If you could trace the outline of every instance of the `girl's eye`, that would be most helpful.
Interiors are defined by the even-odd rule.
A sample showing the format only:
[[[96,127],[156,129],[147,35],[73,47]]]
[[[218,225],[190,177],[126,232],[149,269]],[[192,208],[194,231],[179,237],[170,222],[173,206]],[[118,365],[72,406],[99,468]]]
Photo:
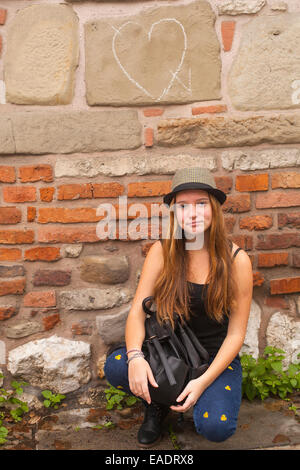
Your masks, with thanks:
[[[198,206],[202,204],[205,204],[205,202],[203,201],[196,203],[196,206]],[[185,207],[185,205],[180,205],[179,203],[179,206],[181,209]],[[188,207],[187,205],[186,207]]]

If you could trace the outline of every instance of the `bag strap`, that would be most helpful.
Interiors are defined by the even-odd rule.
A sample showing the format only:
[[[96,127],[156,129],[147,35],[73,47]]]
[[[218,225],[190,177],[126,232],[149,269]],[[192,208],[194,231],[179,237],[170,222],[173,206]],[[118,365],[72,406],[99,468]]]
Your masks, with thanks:
[[[184,327],[185,330],[189,336],[195,348],[203,359],[206,361],[210,360],[209,359],[209,354],[205,348],[203,347],[194,333],[190,328],[189,326],[185,324]]]

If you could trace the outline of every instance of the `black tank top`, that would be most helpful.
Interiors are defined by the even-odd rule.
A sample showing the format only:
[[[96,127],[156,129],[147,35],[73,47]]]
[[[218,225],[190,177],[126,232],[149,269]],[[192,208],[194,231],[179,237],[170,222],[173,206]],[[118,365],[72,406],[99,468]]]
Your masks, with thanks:
[[[212,319],[207,315],[204,304],[204,299],[202,299],[202,291],[205,298],[205,296],[208,284],[199,284],[188,281],[190,292],[190,301],[189,305],[190,313],[190,318],[187,323],[191,328],[203,346],[208,352],[210,356],[215,356],[222,344],[227,334],[229,320],[228,316],[224,315],[223,321],[220,323]],[[241,248],[239,246],[233,255],[234,258]]]

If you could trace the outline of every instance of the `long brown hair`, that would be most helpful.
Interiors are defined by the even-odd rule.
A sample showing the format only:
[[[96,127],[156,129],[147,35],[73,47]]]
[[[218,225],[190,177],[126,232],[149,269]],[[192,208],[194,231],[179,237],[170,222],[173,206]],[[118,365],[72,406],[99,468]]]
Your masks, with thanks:
[[[170,221],[166,238],[162,240],[164,267],[155,284],[153,296],[156,304],[157,315],[159,322],[168,319],[174,327],[174,313],[178,314],[181,320],[188,320],[190,316],[189,306],[191,286],[187,283],[188,265],[188,259],[186,254],[185,245],[186,240],[182,231],[182,238],[174,237],[175,233],[182,229],[179,225],[174,211],[170,210]],[[228,236],[225,224],[223,211],[220,203],[214,196],[208,193],[212,209],[212,221],[209,229],[209,244],[208,248],[210,263],[209,273],[205,287],[206,293],[204,306],[208,316],[221,323],[225,315],[229,316],[231,310],[236,303],[234,296],[236,287],[232,273],[232,243]]]

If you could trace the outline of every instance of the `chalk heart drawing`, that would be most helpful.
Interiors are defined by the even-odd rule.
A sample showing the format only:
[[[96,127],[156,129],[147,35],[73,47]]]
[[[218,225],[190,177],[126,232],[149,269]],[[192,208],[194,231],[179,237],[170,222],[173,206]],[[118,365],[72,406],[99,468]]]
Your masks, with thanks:
[[[148,33],[145,30],[139,23],[131,21],[124,23],[119,29],[112,27],[115,31],[112,42],[112,48],[113,54],[118,65],[123,72],[130,81],[146,95],[155,101],[161,101],[169,91],[175,80],[179,82],[183,88],[185,88],[190,94],[192,93],[191,86],[191,69],[189,69],[189,85],[187,86],[181,81],[178,75],[182,69],[187,49],[187,37],[183,26],[176,18],[164,18],[152,24]],[[122,35],[123,30],[129,25],[136,25],[143,29],[148,38],[148,42],[151,42],[153,31],[166,22],[174,23],[182,35],[183,39],[182,51],[178,50],[178,63],[175,71],[169,69],[170,79],[166,86],[163,89],[161,93],[158,97],[153,95],[150,91],[143,87],[128,71],[125,64],[120,58],[120,54],[118,54],[118,48],[117,39],[121,40],[118,44],[122,44],[122,39],[128,42],[128,35]],[[133,43],[130,53],[134,55],[134,45]],[[161,52],[165,51],[162,44]],[[178,44],[174,44],[174,48],[178,47]],[[162,73],[158,73],[158,76],[161,77]]]

